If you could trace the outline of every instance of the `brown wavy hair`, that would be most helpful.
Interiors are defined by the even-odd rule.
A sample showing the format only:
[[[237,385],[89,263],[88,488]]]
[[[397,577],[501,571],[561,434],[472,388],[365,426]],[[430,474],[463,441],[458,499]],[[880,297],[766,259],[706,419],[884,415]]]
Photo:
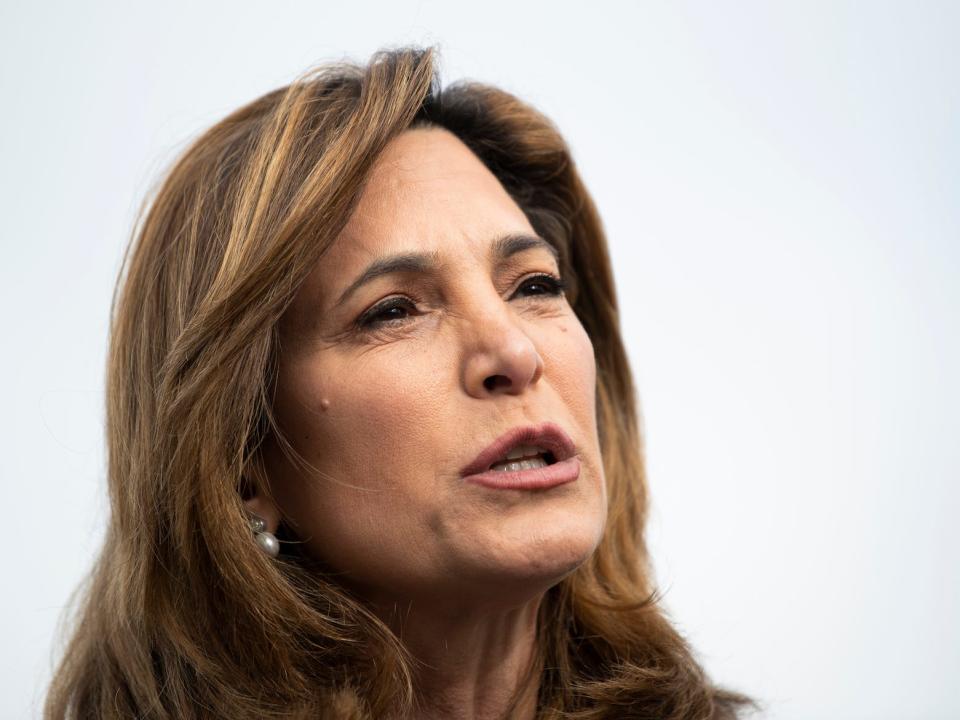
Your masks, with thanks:
[[[229,115],[192,142],[143,204],[114,297],[107,379],[108,477],[111,513],[103,549],[83,589],[70,640],[46,698],[45,718],[379,718],[415,712],[418,703],[411,657],[385,624],[289,541],[278,561],[268,558],[253,544],[242,504],[252,485],[269,496],[270,486],[258,449],[270,434],[283,441],[271,411],[279,345],[279,321],[306,276],[343,228],[356,205],[371,168],[389,141],[411,126],[432,125],[452,131],[493,171],[539,233],[559,249],[570,303],[593,342],[597,365],[597,418],[610,510],[602,543],[586,564],[546,593],[539,616],[539,718],[733,719],[749,699],[713,686],[659,604],[643,539],[647,494],[633,383],[621,339],[613,278],[601,221],[560,134],[542,114],[500,89],[470,81],[440,89],[433,47],[381,50],[365,65],[344,62],[322,65]],[[280,540],[296,540],[281,523]]]

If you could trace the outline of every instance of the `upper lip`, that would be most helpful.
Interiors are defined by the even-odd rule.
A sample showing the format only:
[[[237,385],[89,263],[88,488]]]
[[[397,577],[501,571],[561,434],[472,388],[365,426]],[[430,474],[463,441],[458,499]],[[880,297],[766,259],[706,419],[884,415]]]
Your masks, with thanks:
[[[529,445],[538,446],[551,453],[558,463],[575,455],[575,447],[573,442],[560,426],[551,422],[544,422],[537,425],[516,427],[504,433],[478,454],[475,459],[461,470],[461,475],[465,477],[487,471],[495,463],[504,459],[508,452],[519,445]]]

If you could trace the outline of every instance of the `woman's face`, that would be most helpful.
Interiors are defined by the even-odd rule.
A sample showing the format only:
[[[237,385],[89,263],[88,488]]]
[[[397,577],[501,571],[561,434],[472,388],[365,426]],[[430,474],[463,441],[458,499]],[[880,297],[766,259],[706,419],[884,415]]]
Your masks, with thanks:
[[[462,142],[444,129],[407,130],[390,144],[374,169],[353,217],[304,284],[283,321],[276,413],[285,435],[313,469],[292,465],[273,443],[264,452],[280,512],[313,554],[374,600],[454,600],[460,597],[497,602],[546,589],[582,563],[599,543],[606,515],[606,494],[595,416],[595,360],[590,340],[562,293],[554,294],[551,278],[560,276],[557,260],[495,177]],[[510,430],[546,423],[559,427],[571,439],[574,456],[564,462],[564,471],[534,470],[513,476],[511,487],[493,487],[463,476],[463,470],[487,447]]]

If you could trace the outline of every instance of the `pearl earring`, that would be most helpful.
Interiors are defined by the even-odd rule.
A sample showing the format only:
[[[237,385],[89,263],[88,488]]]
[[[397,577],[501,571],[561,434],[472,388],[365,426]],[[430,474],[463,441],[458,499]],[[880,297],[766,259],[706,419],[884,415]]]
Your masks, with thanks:
[[[271,533],[266,530],[266,521],[262,518],[254,514],[250,513],[249,526],[253,532],[255,541],[259,547],[264,553],[273,558],[277,557],[279,553],[279,543],[276,537]]]

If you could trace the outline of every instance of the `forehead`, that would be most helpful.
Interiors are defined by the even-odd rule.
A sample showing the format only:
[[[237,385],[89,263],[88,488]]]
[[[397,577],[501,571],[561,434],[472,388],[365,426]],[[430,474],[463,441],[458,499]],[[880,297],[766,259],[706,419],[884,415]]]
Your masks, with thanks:
[[[344,230],[325,255],[322,265],[345,272],[384,254],[399,251],[430,251],[466,253],[484,257],[491,239],[507,231],[533,232],[528,220],[497,179],[466,145],[449,131],[439,128],[419,128],[405,131],[388,144],[372,171],[357,207]]]

